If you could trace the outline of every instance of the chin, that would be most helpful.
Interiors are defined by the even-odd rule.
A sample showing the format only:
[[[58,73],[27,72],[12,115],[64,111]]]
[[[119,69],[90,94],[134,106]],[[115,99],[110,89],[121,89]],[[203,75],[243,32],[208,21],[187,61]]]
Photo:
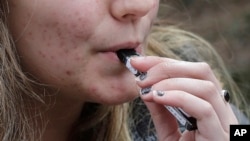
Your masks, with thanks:
[[[125,103],[133,100],[139,96],[139,90],[138,86],[134,80],[134,79],[133,75],[122,75],[125,77],[113,77],[113,76],[110,78],[100,79],[100,81],[96,81],[94,80],[89,83],[86,85],[85,86],[85,96],[87,96],[87,101],[95,102],[96,103],[112,105]]]
[[[94,97],[91,98],[94,100],[90,100],[93,102],[107,105],[116,105],[126,103],[132,101],[138,97],[139,95],[139,93],[138,92],[134,90],[135,91],[131,91],[131,89],[128,91],[121,91],[107,90],[106,88],[106,91],[101,93],[96,93]]]

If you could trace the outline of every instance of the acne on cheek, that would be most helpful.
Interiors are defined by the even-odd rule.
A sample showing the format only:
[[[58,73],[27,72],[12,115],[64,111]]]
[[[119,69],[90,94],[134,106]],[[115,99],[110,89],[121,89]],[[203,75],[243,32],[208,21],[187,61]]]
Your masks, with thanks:
[[[71,76],[72,74],[73,73],[69,70],[65,70],[67,71],[65,72],[67,76]]]
[[[79,10],[73,10],[67,15],[63,15],[59,13],[52,12],[51,14],[51,18],[49,18],[50,23],[41,23],[43,27],[40,31],[42,37],[41,38],[44,45],[48,48],[62,48],[60,49],[64,51],[60,53],[63,54],[67,54],[71,51],[68,50],[76,49],[79,45],[77,45],[77,43],[86,41],[89,38],[90,34],[90,30],[91,30],[89,25],[93,26],[94,25],[89,22],[88,18],[90,18],[88,14],[83,14],[83,12]],[[28,36],[32,37],[32,33]],[[52,56],[49,58],[54,58],[56,57]],[[75,59],[79,61],[79,58]]]
[[[38,51],[39,56],[43,57],[41,58],[46,58],[47,55],[41,51]]]
[[[78,41],[82,41],[87,38],[88,38],[88,32],[85,26],[84,20],[87,19],[78,12],[75,12],[73,16],[75,16],[74,19],[71,15],[71,18],[74,20],[66,19],[62,20],[56,19],[54,21],[47,24],[43,24],[43,26],[40,30],[39,35],[36,31],[31,31],[28,33],[29,39],[35,40],[34,37],[38,35],[37,40],[41,38],[42,47],[41,45],[41,50],[38,51],[38,55],[46,61],[50,61],[50,59],[55,67],[61,69],[65,76],[70,76],[74,75],[74,71],[70,70],[71,69],[66,70],[62,67],[60,62],[57,62],[58,59],[68,57],[72,62],[73,60],[72,64],[77,64],[81,63],[82,65],[83,58],[82,53],[79,53],[79,48],[83,47],[78,45],[76,42]],[[78,37],[78,39],[76,38],[74,37]]]
[[[94,25],[95,24],[91,23],[93,17],[91,17],[87,10],[83,10],[78,8],[78,9],[68,12],[68,14],[63,16],[58,19],[60,21],[58,25],[58,30],[59,28],[61,32],[62,30],[64,34],[67,34],[71,36],[72,37],[76,37],[82,39],[80,40],[84,40],[88,39],[90,32],[90,31]],[[57,35],[61,35],[62,31],[61,33],[57,32],[60,33]]]
[[[92,93],[96,93],[97,92],[97,88],[93,86],[89,88],[89,91]]]
[[[56,59],[56,58],[53,54],[51,55],[41,52],[43,51],[38,51],[39,56],[40,56],[44,59],[48,59],[52,60],[52,61]]]

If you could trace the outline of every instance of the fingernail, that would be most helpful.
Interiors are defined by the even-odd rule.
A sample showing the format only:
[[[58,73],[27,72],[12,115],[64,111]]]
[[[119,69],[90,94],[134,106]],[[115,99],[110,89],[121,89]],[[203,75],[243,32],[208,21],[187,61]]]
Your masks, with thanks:
[[[147,94],[151,91],[151,87],[146,87],[148,88],[142,88],[140,91],[141,96],[142,95],[146,95]]]
[[[152,92],[154,93],[152,94],[159,96],[164,96],[165,94],[165,92],[163,91],[156,90]]]
[[[138,81],[142,81],[146,79],[147,77],[147,73],[142,72],[139,76],[135,77],[135,80]]]
[[[142,73],[139,77],[140,81],[144,81],[142,80],[146,79],[147,75],[147,73]]]

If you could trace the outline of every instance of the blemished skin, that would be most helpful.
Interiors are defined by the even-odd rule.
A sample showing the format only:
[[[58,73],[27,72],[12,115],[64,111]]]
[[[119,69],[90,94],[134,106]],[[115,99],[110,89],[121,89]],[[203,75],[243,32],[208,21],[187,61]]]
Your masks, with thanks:
[[[160,141],[173,140],[191,140],[208,141],[215,140],[226,141],[229,137],[229,124],[238,124],[229,104],[222,100],[220,93],[222,89],[218,80],[217,80],[209,66],[205,63],[194,63],[174,60],[166,58],[156,57],[135,57],[131,59],[132,66],[138,70],[143,72],[147,72],[147,77],[142,81],[138,81],[125,67],[119,60],[115,52],[120,49],[135,49],[138,53],[142,53],[146,45],[146,39],[157,13],[159,4],[159,0],[9,0],[10,4],[10,12],[8,16],[11,33],[13,35],[23,70],[37,79],[42,83],[52,86],[58,89],[57,100],[53,108],[48,111],[46,117],[51,120],[42,138],[47,141],[52,140],[66,140],[67,136],[70,132],[72,125],[80,115],[82,107],[85,102],[95,102],[103,104],[119,104],[133,100],[139,95],[139,89],[151,86],[153,90],[158,90],[165,91],[164,95],[159,96],[156,91],[153,91],[145,95],[141,95],[151,113],[157,132]],[[197,119],[198,131],[186,132],[182,134],[178,132],[178,125],[175,121],[175,118],[161,105],[167,105],[179,107]]]
[[[71,93],[70,97],[87,101],[112,104],[124,102],[132,99],[139,95],[132,75],[124,69],[115,54],[115,51],[124,48],[134,48],[140,52],[144,46],[145,40],[157,12],[158,4],[158,0],[147,0],[143,3],[139,0],[133,1],[133,4],[129,1],[113,0],[54,0],[45,0],[41,1],[31,0],[23,0],[19,1],[13,1],[10,20],[12,29],[14,36],[17,41],[17,48],[22,60],[23,67],[34,76],[43,82],[62,89],[59,91],[66,94]]]

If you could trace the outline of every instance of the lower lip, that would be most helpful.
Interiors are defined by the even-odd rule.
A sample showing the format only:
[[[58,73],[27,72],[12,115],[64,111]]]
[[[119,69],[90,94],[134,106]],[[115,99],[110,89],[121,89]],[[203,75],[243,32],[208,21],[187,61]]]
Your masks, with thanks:
[[[100,54],[104,55],[104,57],[112,61],[119,62],[120,61],[115,52],[103,52]]]

